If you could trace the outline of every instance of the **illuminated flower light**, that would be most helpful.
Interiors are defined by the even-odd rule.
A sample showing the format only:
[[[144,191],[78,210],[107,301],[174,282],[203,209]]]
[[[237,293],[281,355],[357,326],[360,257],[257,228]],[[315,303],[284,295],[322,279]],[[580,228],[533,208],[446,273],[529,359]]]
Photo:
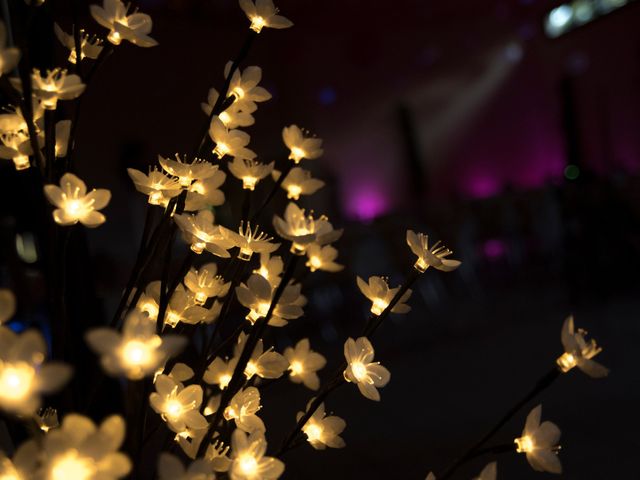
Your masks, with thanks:
[[[372,302],[371,309],[371,313],[378,316],[386,309],[401,287],[389,288],[387,279],[382,277],[374,276],[370,277],[368,283],[358,276],[357,279],[357,284],[361,292]],[[413,290],[409,289],[405,293],[391,310],[392,313],[402,314],[407,313],[411,310],[410,306],[406,304]]]
[[[602,348],[597,346],[595,339],[586,340],[587,331],[581,329],[575,330],[573,316],[569,316],[564,323],[561,332],[561,340],[566,352],[557,359],[557,364],[560,370],[565,373],[576,367],[588,375],[594,378],[601,378],[607,376],[609,372],[607,368],[591,359],[601,352]]]
[[[175,328],[179,322],[194,325],[202,322],[206,324],[212,323],[218,316],[221,310],[221,303],[215,301],[210,309],[205,308],[197,304],[194,295],[186,291],[182,285],[178,285],[171,298],[168,306],[164,320],[165,325]]]
[[[272,284],[278,283],[284,267],[284,263],[281,257],[276,255],[270,257],[269,253],[262,253],[260,256],[260,265],[259,269],[254,270],[253,273],[258,274],[265,278]]]
[[[91,228],[97,227],[106,221],[105,216],[97,210],[104,208],[109,202],[112,194],[106,189],[94,189],[88,193],[85,183],[74,174],[65,173],[60,180],[60,187],[50,184],[44,186],[44,192],[51,204],[57,207],[52,214],[55,222],[62,226],[74,225],[79,222],[85,226]]]
[[[20,107],[9,106],[6,113],[0,113],[0,132],[5,134],[28,133],[28,128],[27,123]],[[32,111],[34,123],[37,125],[43,126],[43,121],[44,109],[40,102],[36,98],[32,98]]]
[[[209,134],[211,138],[216,145],[212,152],[221,160],[225,155],[249,159],[255,159],[256,153],[246,147],[250,141],[250,136],[245,132],[235,129],[229,130],[218,116],[214,116],[211,121],[209,130]]]
[[[138,380],[151,375],[171,357],[180,352],[186,344],[186,339],[176,335],[157,336],[155,332],[156,326],[155,321],[151,319],[145,314],[134,311],[127,316],[121,333],[109,328],[99,328],[90,330],[86,335],[86,341],[93,350],[101,356],[100,361],[103,368],[108,374],[116,376],[123,375],[130,379]]]
[[[293,26],[293,22],[278,14],[278,10],[274,5],[272,0],[255,0],[255,4],[253,0],[239,0],[240,6],[250,21],[250,29],[259,34],[263,28],[285,29]]]
[[[195,159],[190,163],[186,161],[186,155],[184,161],[176,152],[175,160],[158,156],[158,160],[163,169],[170,175],[178,178],[180,184],[184,187],[189,187],[196,180],[205,180],[217,174],[219,167],[201,159]]]
[[[214,263],[208,263],[197,269],[191,268],[184,279],[184,284],[195,296],[195,303],[202,306],[208,298],[217,297],[224,297],[227,293],[230,286],[230,282],[225,283],[223,278],[217,274],[217,265]]]
[[[242,283],[236,289],[236,293],[241,304],[250,310],[245,318],[253,324],[259,319],[267,316],[277,285],[275,286],[259,274],[252,274],[249,278],[246,283]],[[273,310],[272,315],[269,321],[269,325],[279,327],[286,325],[288,321],[302,316],[304,312],[298,302],[301,288],[299,284],[286,286],[277,304]]]
[[[246,261],[250,260],[253,254],[271,253],[277,249],[280,244],[270,243],[274,239],[260,230],[257,224],[252,231],[250,222],[245,223],[241,222],[237,233],[222,226],[220,229],[224,237],[235,245],[239,250],[238,259]]]
[[[227,96],[233,96],[235,100],[240,102],[241,108],[246,108],[243,104],[252,103],[263,102],[272,98],[271,94],[263,87],[258,86],[262,76],[262,71],[260,67],[256,66],[250,66],[241,71],[237,68],[233,74],[230,81],[229,90]],[[232,62],[228,62],[225,66],[224,73],[226,79],[231,71]]]
[[[283,354],[286,359],[289,363],[289,379],[294,383],[302,383],[308,388],[312,390],[317,390],[320,385],[320,381],[317,372],[326,365],[326,360],[324,356],[312,350],[308,338],[304,338],[298,342],[295,346],[286,348]]]
[[[258,389],[254,387],[248,387],[237,392],[233,397],[223,412],[224,418],[229,421],[234,420],[237,428],[247,433],[260,432],[265,432],[266,430],[264,423],[256,414],[261,408],[260,401],[260,393]]]
[[[33,94],[40,102],[45,109],[56,110],[58,100],[69,100],[74,99],[81,95],[86,87],[81,78],[75,74],[67,74],[66,70],[60,68],[56,68],[52,70],[47,70],[46,75],[43,77],[38,69],[34,69],[31,77]],[[22,92],[22,86],[20,78],[12,78],[11,82],[15,88]]]
[[[209,365],[203,376],[205,382],[212,385],[218,385],[221,390],[226,389],[232,378],[238,358],[236,358],[226,361],[220,357],[216,357]]]
[[[156,392],[150,393],[149,402],[154,411],[160,415],[170,429],[179,435],[194,430],[202,430],[207,428],[208,424],[205,418],[200,412],[203,399],[203,390],[201,386],[196,384],[185,387],[181,382],[176,381],[169,376],[162,374],[157,377],[155,384]]]
[[[325,185],[325,182],[311,177],[311,172],[299,167],[293,167],[281,183],[281,187],[287,192],[287,198],[294,200],[298,200],[301,195],[312,195]],[[280,175],[280,172],[273,171],[274,179],[278,179]]]
[[[315,218],[311,215],[306,215],[305,210],[300,208],[295,203],[290,202],[285,209],[284,218],[274,215],[273,220],[273,224],[276,231],[279,236],[284,239],[292,242],[291,252],[297,254],[303,254],[308,246],[313,243],[319,245],[324,245],[336,241],[343,233],[343,229],[335,230],[326,216],[322,216]]]
[[[412,251],[418,258],[414,266],[415,269],[422,273],[426,271],[427,268],[432,267],[445,272],[449,272],[459,268],[461,261],[445,258],[454,253],[440,243],[442,242],[437,242],[430,247],[428,243],[428,235],[420,233],[417,234],[411,230],[407,230],[406,239],[409,246]]]
[[[544,471],[557,474],[562,473],[562,466],[557,454],[559,449],[558,443],[561,433],[558,427],[551,422],[547,421],[540,423],[541,417],[541,405],[539,405],[531,411],[527,417],[525,426],[521,437],[515,439],[516,451],[520,453],[525,453],[528,461],[532,468],[537,471]]]
[[[16,67],[20,58],[20,51],[18,48],[6,46],[7,36],[6,28],[3,22],[0,20],[0,75],[13,71]]]
[[[189,186],[185,206],[185,211],[190,211],[206,209],[209,206],[219,206],[225,203],[225,194],[218,188],[226,181],[226,173],[217,169],[213,176],[205,179],[198,179]]]
[[[137,11],[127,16],[128,6],[123,3],[119,0],[103,0],[103,6],[90,5],[90,12],[94,19],[102,26],[108,29],[109,33],[107,37],[108,41],[114,45],[119,45],[123,39],[141,47],[152,47],[158,45],[157,41],[148,36],[152,28],[152,20],[149,15],[137,12]]]
[[[243,181],[243,189],[253,191],[257,183],[271,173],[276,162],[265,164],[253,160],[235,157],[233,161],[228,164],[229,171],[237,178]]]
[[[214,214],[209,210],[201,210],[195,215],[183,214],[174,216],[175,221],[182,231],[186,241],[191,244],[190,248],[194,253],[201,254],[205,249],[214,255],[225,258],[231,257],[228,250],[233,247],[233,243],[223,234],[222,228],[214,224]]]
[[[53,429],[57,428],[60,426],[58,418],[57,410],[48,406],[47,408],[40,410],[34,417],[35,422],[42,431],[46,433]]]
[[[186,468],[176,456],[168,453],[161,453],[159,457],[158,466],[158,470],[159,480],[215,480],[215,474],[213,473],[211,464],[205,459],[199,459],[194,461]]]
[[[308,132],[304,131],[294,124],[284,128],[282,134],[283,140],[285,144],[290,150],[289,159],[293,160],[296,165],[303,159],[315,159],[320,157],[324,152],[322,148],[322,139],[308,136]]]
[[[15,169],[19,171],[24,170],[30,167],[29,157],[33,152],[28,134],[21,132],[0,134],[0,140],[2,143],[0,146],[0,158],[2,158],[13,161]]]
[[[15,296],[11,290],[5,289],[0,289],[0,325],[1,325],[13,317],[16,307],[16,301]]]
[[[232,462],[229,469],[231,480],[274,480],[280,477],[284,471],[284,463],[274,457],[265,456],[267,447],[267,443],[263,433],[257,431],[248,435],[238,429],[233,432],[231,439],[231,458]]]
[[[255,375],[261,378],[271,379],[280,378],[290,365],[284,356],[270,349],[268,349],[265,353],[262,338],[257,343],[245,368],[244,373],[248,381]],[[238,341],[234,349],[234,357],[239,359],[246,343],[247,337],[243,332],[238,336]]]
[[[4,452],[0,452],[0,480],[28,480],[34,477],[34,463],[32,455],[37,454],[37,450],[30,447],[24,448],[21,446],[16,452],[13,457],[13,461],[5,456]]]
[[[154,281],[149,283],[140,297],[136,306],[137,311],[147,314],[152,321],[156,321],[159,311],[159,305],[161,282],[159,281]]]
[[[29,330],[21,334],[17,334],[5,327],[0,326],[0,409],[12,413],[20,415],[33,415],[41,405],[41,394],[49,394],[57,391],[69,380],[72,371],[69,366],[58,362],[45,362],[47,351],[45,342],[41,334],[34,330]]]
[[[497,474],[497,462],[494,461],[486,465],[481,472],[479,476],[473,478],[473,480],[496,480]]]
[[[71,126],[71,120],[63,120],[56,123],[55,128],[55,142],[54,153],[57,158],[62,158],[67,155],[68,147],[68,143],[70,134]]]
[[[81,60],[85,58],[96,59],[103,49],[102,39],[88,35],[85,31],[81,29],[79,34],[80,38],[80,53]],[[77,60],[76,48],[74,36],[73,34],[68,34],[56,23],[54,23],[54,31],[61,44],[69,50],[68,61],[73,64],[76,64]]]
[[[177,196],[181,193],[182,188],[178,180],[167,176],[156,169],[151,169],[148,175],[136,169],[128,168],[127,171],[137,190],[142,193],[148,196],[148,202],[152,205],[162,205],[166,199],[172,198]]]
[[[240,100],[236,98],[232,105],[218,115],[224,126],[228,129],[234,129],[238,127],[247,127],[255,124],[255,119],[252,114],[257,110],[257,106],[255,102],[244,99]],[[207,103],[201,103],[201,108],[205,114],[210,115],[214,106],[219,98],[219,93],[214,87],[208,91]]]
[[[346,428],[346,423],[342,418],[335,416],[326,416],[325,412],[324,403],[321,403],[314,413],[307,421],[302,428],[302,432],[307,436],[307,441],[311,444],[314,449],[323,450],[327,447],[334,448],[342,448],[346,445],[344,441],[339,435]],[[298,422],[301,419],[305,412],[299,412],[296,418]]]
[[[367,398],[376,401],[380,401],[380,395],[377,389],[385,386],[390,381],[390,372],[378,362],[372,362],[374,357],[374,349],[369,340],[365,337],[361,337],[357,339],[348,338],[344,345],[344,353],[347,363],[347,367],[344,373],[345,379],[350,382],[355,383],[362,394]]]
[[[305,265],[313,272],[317,270],[321,270],[329,272],[337,272],[343,270],[344,266],[339,264],[334,261],[338,255],[338,251],[330,245],[321,246],[317,244],[313,243],[306,248],[305,253],[308,259]]]
[[[231,459],[227,456],[230,449],[230,445],[225,445],[222,441],[218,440],[209,445],[205,454],[205,458],[216,472],[227,472],[231,464]]]

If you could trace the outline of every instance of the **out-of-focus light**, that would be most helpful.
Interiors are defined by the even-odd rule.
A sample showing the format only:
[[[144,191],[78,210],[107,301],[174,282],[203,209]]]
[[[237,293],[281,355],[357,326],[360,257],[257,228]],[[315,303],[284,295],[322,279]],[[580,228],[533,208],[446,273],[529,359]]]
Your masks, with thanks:
[[[505,47],[504,52],[504,56],[506,60],[512,63],[517,63],[522,59],[523,55],[523,49],[520,44],[515,42],[511,42]]]
[[[361,190],[355,190],[352,194],[350,191],[350,197],[348,201],[348,210],[351,215],[361,221],[370,221],[386,213],[389,209],[388,201],[382,193],[373,188],[366,188]]]
[[[319,100],[321,104],[326,105],[330,105],[336,102],[337,96],[336,91],[331,87],[324,87],[319,93]]]
[[[504,256],[506,252],[506,246],[505,242],[499,239],[488,239],[484,244],[482,249],[485,257],[490,260],[496,260]]]
[[[35,242],[33,235],[29,232],[21,233],[17,233],[15,241],[16,243],[16,252],[21,260],[27,263],[35,263],[38,258]]]
[[[589,21],[593,18],[594,12],[593,6],[590,1],[586,0],[587,1],[581,1],[575,2],[574,6],[575,16],[576,21],[580,23],[585,23]]]
[[[580,170],[578,166],[576,165],[570,164],[565,168],[564,173],[566,179],[570,180],[574,180],[578,178],[580,174]]]
[[[547,15],[544,22],[544,28],[547,35],[552,38],[558,37],[578,27],[579,27],[622,7],[634,0],[575,0],[559,6],[551,10]]]
[[[557,29],[561,29],[567,25],[571,21],[573,14],[573,9],[570,5],[566,4],[555,8],[550,12],[548,18],[549,24],[553,27]]]

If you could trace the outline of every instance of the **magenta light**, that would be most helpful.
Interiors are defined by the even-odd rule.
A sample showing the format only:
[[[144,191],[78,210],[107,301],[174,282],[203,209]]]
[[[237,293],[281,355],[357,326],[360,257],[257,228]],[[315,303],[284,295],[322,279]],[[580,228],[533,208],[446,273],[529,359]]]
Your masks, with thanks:
[[[463,181],[462,187],[465,193],[474,198],[487,198],[498,194],[502,189],[502,182],[497,176],[486,173],[481,173],[479,174],[475,174],[468,177]]]
[[[499,239],[488,239],[484,244],[482,249],[484,254],[487,259],[491,260],[495,260],[500,258],[504,256],[506,252],[507,247],[504,241]]]
[[[383,193],[373,187],[368,187],[359,189],[355,188],[347,194],[349,196],[347,200],[347,210],[349,215],[361,221],[369,221],[389,211],[389,204],[387,199]]]

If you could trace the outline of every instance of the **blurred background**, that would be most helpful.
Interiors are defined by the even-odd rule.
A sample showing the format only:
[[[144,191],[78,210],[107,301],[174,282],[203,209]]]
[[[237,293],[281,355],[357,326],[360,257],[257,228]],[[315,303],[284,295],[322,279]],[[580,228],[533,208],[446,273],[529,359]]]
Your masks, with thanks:
[[[376,356],[393,374],[379,404],[362,398],[355,388],[344,387],[328,400],[326,409],[347,420],[346,449],[316,452],[306,445],[287,454],[285,479],[424,478],[431,469],[437,474],[476,440],[549,369],[562,350],[559,328],[569,313],[605,347],[598,359],[613,370],[608,378],[596,381],[575,370],[563,376],[541,397],[543,416],[563,429],[561,457],[567,479],[640,478],[634,461],[640,448],[636,349],[639,339],[640,187],[640,2],[617,0],[548,1],[542,0],[430,1],[280,0],[277,6],[296,26],[286,31],[264,30],[243,66],[259,65],[273,100],[259,105],[255,125],[247,129],[259,158],[284,164],[287,152],[281,140],[281,128],[295,122],[325,139],[325,156],[303,165],[328,184],[312,198],[299,203],[329,217],[346,232],[338,244],[342,273],[306,276],[307,317],[275,332],[272,339],[279,350],[305,335],[329,360],[325,376],[340,363],[343,340],[361,332],[369,306],[355,285],[355,276],[386,275],[394,287],[407,276],[414,260],[404,240],[407,227],[442,240],[464,264],[454,273],[428,272],[415,284],[409,315],[392,316],[375,337]],[[145,170],[161,156],[190,151],[206,119],[200,108],[210,87],[222,88],[224,64],[235,56],[246,34],[247,21],[235,0],[142,0],[136,5],[153,17],[156,48],[118,47],[100,68],[83,97],[77,137],[77,171],[90,187],[109,188],[113,194],[105,225],[93,231],[77,230],[70,244],[76,260],[69,289],[76,328],[100,324],[112,316],[134,260],[142,230],[146,198],[136,192],[126,173],[127,166]],[[29,180],[6,161],[1,163],[2,286],[15,290],[20,307],[11,327],[47,326],[46,289],[38,247],[38,219]],[[265,392],[263,413],[272,445],[277,447],[312,393],[285,381]],[[499,456],[498,478],[535,479],[551,475],[533,472],[522,455]],[[225,185],[228,201],[217,217],[224,223],[240,210],[240,182],[229,176]],[[528,406],[496,438],[494,444],[509,443],[521,433]],[[42,59],[55,50],[59,63],[67,57],[50,32],[41,32]],[[72,24],[68,5],[62,1],[48,4],[67,32]],[[82,4],[79,21],[91,32],[104,34]],[[490,457],[463,467],[455,478],[472,478]],[[272,210],[280,215],[287,201],[281,191]],[[177,241],[174,256],[177,268],[187,248]],[[270,179],[257,187],[256,195],[264,197],[271,187]],[[112,411],[114,398],[104,397],[103,411]]]

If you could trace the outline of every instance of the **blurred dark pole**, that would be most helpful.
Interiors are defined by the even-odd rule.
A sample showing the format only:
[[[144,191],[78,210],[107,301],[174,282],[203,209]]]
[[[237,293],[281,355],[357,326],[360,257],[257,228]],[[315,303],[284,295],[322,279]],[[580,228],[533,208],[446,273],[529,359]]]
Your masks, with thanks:
[[[398,108],[398,114],[399,126],[405,152],[404,158],[405,158],[409,174],[409,182],[411,186],[411,193],[413,198],[418,200],[427,193],[427,187],[428,183],[425,177],[425,171],[422,166],[420,150],[416,132],[415,123],[412,113],[406,105],[400,104]]]
[[[583,159],[581,141],[580,129],[576,104],[575,79],[570,76],[565,76],[561,81],[560,88],[562,107],[563,130],[565,142],[566,156],[567,165],[575,165],[583,170],[582,159]]]

